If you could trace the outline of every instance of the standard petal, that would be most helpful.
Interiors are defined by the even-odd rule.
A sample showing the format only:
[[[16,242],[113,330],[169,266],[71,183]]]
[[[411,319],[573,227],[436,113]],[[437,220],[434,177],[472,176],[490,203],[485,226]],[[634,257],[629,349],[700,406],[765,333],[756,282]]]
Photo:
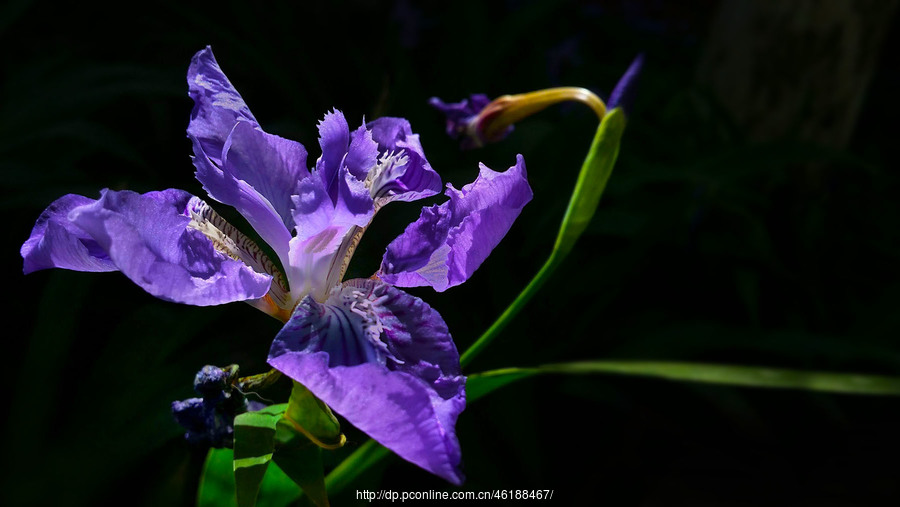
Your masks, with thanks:
[[[364,124],[351,133],[351,137],[350,144],[345,161],[345,164],[351,174],[361,181],[365,181],[371,169],[378,163],[379,151],[379,146],[373,139],[372,133]]]
[[[35,271],[54,267],[82,271],[98,272],[113,271],[117,269],[105,251],[84,231],[71,222],[68,217],[69,213],[78,207],[89,205],[97,201],[80,195],[69,194],[54,201],[38,218],[29,238],[22,246],[20,252],[24,261],[23,272],[27,274]]]
[[[226,142],[222,155],[224,160],[223,168],[236,180],[243,180],[268,201],[281,217],[286,227],[293,227],[291,195],[296,195],[300,182],[309,175],[306,165],[307,153],[302,144],[274,135],[267,133],[247,122],[239,122],[235,126]]]
[[[349,174],[347,168],[340,168],[335,186],[336,194],[334,200],[328,193],[326,175],[318,171],[302,182],[297,195],[293,197],[294,209],[294,220],[296,224],[296,239],[303,241],[314,236],[331,227],[344,231],[354,225],[362,227],[368,224],[374,213],[373,201],[362,183]]]
[[[294,197],[294,219],[296,223],[296,236],[290,240],[290,274],[292,295],[296,298],[312,292],[320,300],[326,296],[331,287],[337,284],[354,246],[356,232],[367,226],[375,212],[374,203],[363,183],[356,179],[345,166],[338,169],[334,188],[335,194],[334,199],[329,195],[325,172],[317,170],[301,183],[298,195]],[[292,281],[301,280],[300,284]]]
[[[225,141],[237,121],[246,120],[256,124],[256,120],[242,98],[222,71],[213,54],[211,49],[208,45],[206,49],[197,52],[192,59],[187,76],[190,96],[195,102],[187,132],[192,137],[196,139],[214,162],[219,163]]]
[[[465,378],[460,373],[458,352],[440,315],[419,299],[387,285],[369,280],[353,280],[336,289],[323,305],[307,297],[297,308],[291,319],[277,336],[270,352],[269,363],[304,386],[354,425],[405,459],[457,485],[464,479],[460,470],[461,455],[454,424],[465,405]]]
[[[69,219],[95,241],[119,270],[152,295],[170,301],[203,306],[260,298],[267,294],[272,277],[256,272],[245,264],[216,250],[210,240],[199,231],[188,227],[191,222],[187,208],[193,196],[181,190],[170,189],[165,191],[140,194],[129,191],[102,191],[100,199],[92,204],[75,208],[69,214]]]
[[[504,172],[494,172],[482,164],[478,178],[458,191],[449,184],[446,193],[451,199],[443,204],[423,209],[419,219],[388,245],[378,276],[387,283],[403,287],[430,285],[440,292],[464,282],[473,274],[505,235],[523,208],[531,199],[533,194],[527,181],[524,160],[519,154],[516,164]]]
[[[197,178],[211,197],[238,210],[260,236],[275,252],[283,264],[287,262],[291,233],[286,223],[294,224],[290,209],[284,211],[288,214],[285,218],[268,199],[247,180],[266,183],[263,188],[272,190],[273,182],[258,174],[253,174],[254,170],[264,173],[265,169],[253,167],[253,159],[257,157],[258,162],[276,164],[293,154],[300,158],[302,147],[291,146],[291,150],[280,152],[267,142],[278,136],[269,137],[246,122],[241,122],[233,128],[238,137],[228,136],[224,167],[216,163],[204,150],[200,141],[192,137],[195,155],[193,159]],[[274,170],[280,176],[277,180],[288,181],[287,170]],[[282,207],[292,205],[279,202]]]
[[[370,189],[373,197],[382,204],[394,200],[411,201],[437,194],[441,188],[441,179],[426,160],[418,135],[413,133],[409,122],[404,118],[383,117],[370,122],[367,126],[371,131],[372,139],[377,143],[380,156],[378,163],[369,173]]]
[[[326,188],[333,201],[336,199],[339,170],[344,164],[344,159],[347,154],[350,141],[350,134],[348,125],[342,112],[336,109],[328,113],[318,125],[319,133],[319,141],[322,153],[316,163],[316,169],[321,175],[326,184]]]

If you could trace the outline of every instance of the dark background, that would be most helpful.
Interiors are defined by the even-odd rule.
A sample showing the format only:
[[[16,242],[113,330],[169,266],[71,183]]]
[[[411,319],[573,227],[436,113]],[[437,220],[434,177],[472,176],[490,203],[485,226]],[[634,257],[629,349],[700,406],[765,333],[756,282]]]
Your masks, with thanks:
[[[456,187],[474,180],[479,160],[500,171],[524,154],[535,196],[507,237],[469,283],[443,293],[413,289],[444,316],[461,350],[470,345],[515,296],[545,259],[596,124],[591,112],[579,104],[555,107],[521,123],[506,141],[479,151],[463,152],[443,132],[442,117],[426,105],[431,95],[454,101],[476,91],[495,96],[557,86],[585,86],[604,97],[637,53],[646,53],[646,65],[617,166],[596,217],[574,252],[518,319],[468,371],[599,358],[683,360],[899,375],[900,371],[900,312],[897,146],[898,78],[895,54],[884,49],[898,42],[894,2],[679,2],[462,1],[434,3],[347,1],[319,4],[228,1],[205,5],[162,0],[126,10],[121,2],[62,3],[14,0],[0,7],[0,204],[6,221],[3,363],[6,407],[0,504],[9,505],[191,505],[205,451],[188,447],[168,412],[170,400],[190,397],[192,376],[202,365],[238,363],[246,374],[260,372],[278,322],[243,304],[200,309],[155,300],[121,275],[48,270],[22,277],[18,250],[42,209],[66,192],[96,198],[103,187],[147,191],[175,187],[200,195],[184,131],[192,107],[184,77],[192,54],[208,44],[265,129],[301,142],[318,157],[316,123],[329,108],[340,108],[351,124],[385,115],[407,117],[420,135],[431,164]],[[458,424],[470,489],[554,489],[557,503],[581,505],[897,505],[900,500],[900,407],[898,399],[720,387],[611,376],[547,377],[520,382],[468,407]],[[348,276],[367,276],[377,268],[385,245],[418,215],[419,205],[394,205],[381,212],[355,257]],[[356,486],[410,491],[451,487],[395,457],[360,478]],[[353,490],[332,503],[355,504]],[[350,429],[350,451],[363,440]]]

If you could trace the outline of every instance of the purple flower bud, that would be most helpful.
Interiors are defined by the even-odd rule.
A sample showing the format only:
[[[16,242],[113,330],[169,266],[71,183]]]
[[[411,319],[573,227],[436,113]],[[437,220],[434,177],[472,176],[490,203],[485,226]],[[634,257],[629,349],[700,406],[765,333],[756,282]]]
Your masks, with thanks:
[[[452,138],[460,141],[460,148],[465,149],[470,149],[482,146],[490,142],[496,142],[506,137],[514,129],[511,125],[506,127],[498,134],[493,136],[489,139],[485,138],[483,130],[483,124],[486,120],[483,113],[492,101],[486,94],[471,94],[468,98],[456,103],[446,103],[434,96],[429,100],[429,104],[443,113],[446,118],[446,133]]]
[[[633,61],[625,73],[620,79],[614,88],[610,95],[607,105],[609,109],[620,107],[627,113],[631,106],[633,101],[636,87],[643,67],[644,59],[644,54],[639,54]]]

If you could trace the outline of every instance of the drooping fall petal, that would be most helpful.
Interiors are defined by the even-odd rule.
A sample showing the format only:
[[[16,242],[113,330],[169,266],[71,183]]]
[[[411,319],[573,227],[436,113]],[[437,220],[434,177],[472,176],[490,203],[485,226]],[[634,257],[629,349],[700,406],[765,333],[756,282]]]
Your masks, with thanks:
[[[165,191],[140,194],[128,191],[103,191],[98,201],[79,196],[65,196],[52,205],[38,221],[30,239],[23,247],[26,270],[56,267],[86,271],[109,271],[118,269],[153,296],[172,301],[203,306],[260,298],[267,293],[272,277],[255,271],[242,262],[217,251],[207,237],[189,226],[192,220],[188,208],[193,196],[181,190],[170,189]]]
[[[456,484],[462,483],[460,448],[455,433],[456,419],[465,406],[465,378],[460,373],[458,352],[440,315],[421,300],[390,286],[370,280],[353,280],[334,290],[324,304],[307,297],[298,305],[290,320],[278,334],[270,350],[269,364],[299,382],[355,426],[405,459]]]

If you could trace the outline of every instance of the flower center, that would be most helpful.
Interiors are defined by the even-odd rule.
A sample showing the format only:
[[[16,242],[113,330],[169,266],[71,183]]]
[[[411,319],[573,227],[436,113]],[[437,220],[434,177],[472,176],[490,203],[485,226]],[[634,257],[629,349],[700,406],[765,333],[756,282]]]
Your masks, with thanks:
[[[388,201],[389,183],[395,181],[399,178],[406,172],[409,159],[404,149],[397,152],[391,151],[386,152],[380,156],[376,164],[368,173],[364,184],[370,191],[372,197],[375,201],[375,207],[376,211]]]
[[[289,290],[283,274],[254,241],[244,235],[219,215],[205,202],[195,197],[189,201],[186,210],[191,218],[188,227],[204,234],[211,242],[216,250],[233,259],[241,261],[259,273],[269,274],[273,279],[268,293],[261,300],[247,301],[259,309],[282,320],[286,320],[285,313],[292,305]]]
[[[348,321],[353,322],[355,329],[362,329],[361,339],[374,350],[379,363],[386,364],[389,360],[395,364],[404,363],[396,357],[383,339],[385,330],[376,310],[379,304],[386,296],[376,296],[373,289],[361,286],[354,281],[350,281],[334,288],[328,300],[327,304],[343,309]]]
[[[395,181],[405,173],[409,159],[405,149],[397,151],[389,151],[381,155],[376,163],[368,172],[364,183],[374,201],[374,209],[373,218],[382,206],[391,200],[390,191],[390,183]],[[340,283],[344,276],[357,246],[368,226],[363,227],[354,226],[347,231],[332,260],[325,282],[327,288],[335,287]]]

